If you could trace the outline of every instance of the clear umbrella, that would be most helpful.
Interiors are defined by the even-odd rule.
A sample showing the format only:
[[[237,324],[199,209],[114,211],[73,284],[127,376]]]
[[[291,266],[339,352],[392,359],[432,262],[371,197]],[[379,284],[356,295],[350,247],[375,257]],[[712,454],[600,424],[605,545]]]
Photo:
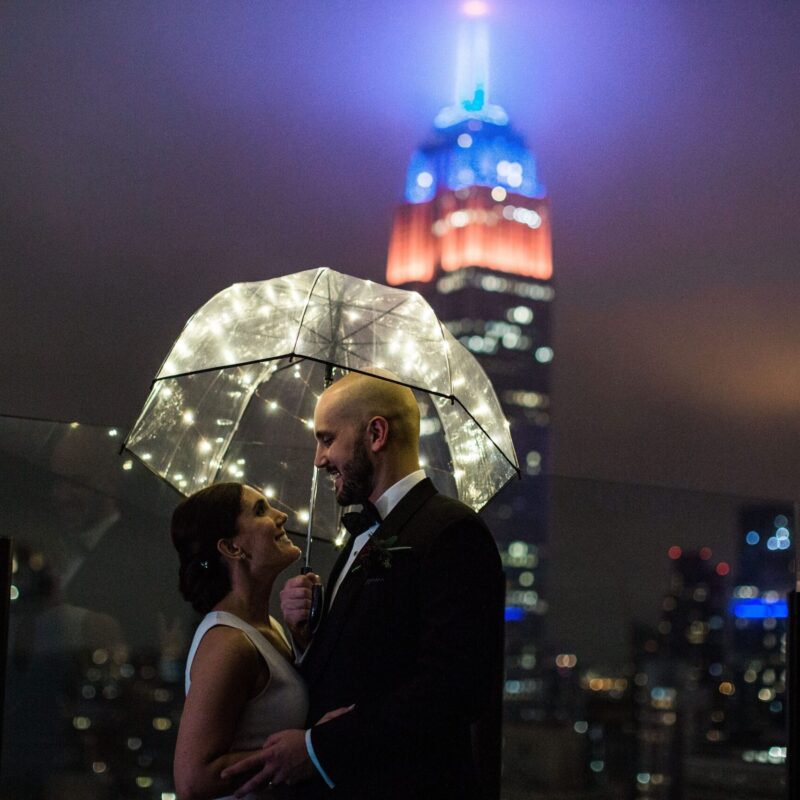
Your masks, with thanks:
[[[190,318],[155,379],[149,397],[125,444],[128,450],[184,495],[220,480],[239,480],[258,487],[291,517],[288,527],[307,527],[317,538],[333,540],[339,531],[339,515],[331,485],[326,480],[312,490],[314,439],[312,432],[314,406],[325,384],[349,370],[391,378],[414,389],[421,411],[421,462],[440,491],[460,499],[477,511],[519,471],[507,423],[489,379],[472,355],[451,335],[418,293],[400,290],[321,268],[265,281],[232,285],[211,299]]]

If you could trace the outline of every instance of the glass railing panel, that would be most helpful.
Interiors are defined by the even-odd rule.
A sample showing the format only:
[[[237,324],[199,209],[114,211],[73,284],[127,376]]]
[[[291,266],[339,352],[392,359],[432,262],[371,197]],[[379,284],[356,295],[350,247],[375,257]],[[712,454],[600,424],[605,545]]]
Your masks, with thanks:
[[[786,594],[794,585],[794,524],[791,502],[552,476],[529,476],[505,489],[484,512],[501,550],[507,578],[503,798],[521,798],[780,798],[786,794]],[[0,798],[173,798],[172,756],[183,700],[183,670],[189,642],[198,618],[177,591],[177,559],[169,540],[169,518],[179,497],[135,460],[119,454],[124,430],[0,417],[0,535],[14,539],[15,567],[13,579]],[[321,542],[314,551],[314,568],[326,576],[338,551]]]
[[[12,538],[14,552],[0,798],[18,800],[59,797],[169,800],[173,796],[172,759],[184,694],[184,668],[187,649],[199,618],[178,592],[178,559],[169,539],[169,519],[180,497],[136,461],[119,453],[124,430],[0,417],[0,535]],[[319,570],[327,570],[336,552],[325,542],[314,552]]]
[[[624,798],[776,798],[786,796],[786,594],[794,588],[794,522],[791,502],[551,476],[529,479],[487,511],[506,564],[507,589],[506,632],[504,795],[507,799],[557,796]],[[536,505],[547,507],[546,525],[537,519]]]

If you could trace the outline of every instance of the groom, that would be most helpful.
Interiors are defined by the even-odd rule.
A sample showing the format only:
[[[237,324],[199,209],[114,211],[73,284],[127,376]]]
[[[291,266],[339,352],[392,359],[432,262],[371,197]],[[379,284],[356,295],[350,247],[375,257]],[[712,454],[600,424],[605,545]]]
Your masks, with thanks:
[[[305,650],[300,666],[309,686],[310,704],[308,731],[282,731],[269,738],[261,751],[226,771],[224,777],[260,770],[236,794],[283,782],[296,783],[299,798],[398,799],[414,798],[475,799],[486,797],[473,756],[471,725],[491,711],[502,660],[503,577],[498,551],[484,523],[465,505],[439,494],[418,465],[419,410],[411,390],[389,381],[352,373],[330,386],[321,396],[315,412],[316,467],[329,472],[340,505],[362,504],[367,516],[334,565],[328,584],[328,606],[322,623],[312,640],[306,629],[312,583],[310,576],[290,578],[280,596],[283,614],[297,643]],[[348,712],[313,727],[328,710],[353,706]]]

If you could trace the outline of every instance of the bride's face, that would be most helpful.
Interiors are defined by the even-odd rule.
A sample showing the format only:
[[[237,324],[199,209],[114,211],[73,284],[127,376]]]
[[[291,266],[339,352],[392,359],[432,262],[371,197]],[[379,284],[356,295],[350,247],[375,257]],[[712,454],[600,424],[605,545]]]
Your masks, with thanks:
[[[237,520],[237,531],[234,541],[245,555],[252,570],[262,566],[271,568],[278,567],[282,569],[292,563],[300,557],[302,551],[290,539],[283,527],[288,518],[286,514],[272,507],[265,496],[251,487],[245,485],[242,490],[241,503],[241,511]]]

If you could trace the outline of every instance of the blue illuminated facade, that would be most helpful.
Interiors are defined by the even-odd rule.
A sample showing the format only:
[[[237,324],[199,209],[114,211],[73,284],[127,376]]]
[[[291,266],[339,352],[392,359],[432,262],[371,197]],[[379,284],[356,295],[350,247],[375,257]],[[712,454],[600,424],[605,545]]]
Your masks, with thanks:
[[[502,187],[509,192],[529,198],[545,198],[545,187],[537,181],[536,159],[528,149],[522,137],[507,124],[502,125],[482,120],[476,116],[460,121],[436,132],[431,140],[412,154],[407,172],[405,198],[408,203],[422,203],[430,201],[442,190],[455,191],[475,186]]]
[[[788,605],[786,600],[774,598],[767,599],[761,598],[740,598],[732,601],[730,605],[730,612],[736,619],[784,619],[788,617]]]

